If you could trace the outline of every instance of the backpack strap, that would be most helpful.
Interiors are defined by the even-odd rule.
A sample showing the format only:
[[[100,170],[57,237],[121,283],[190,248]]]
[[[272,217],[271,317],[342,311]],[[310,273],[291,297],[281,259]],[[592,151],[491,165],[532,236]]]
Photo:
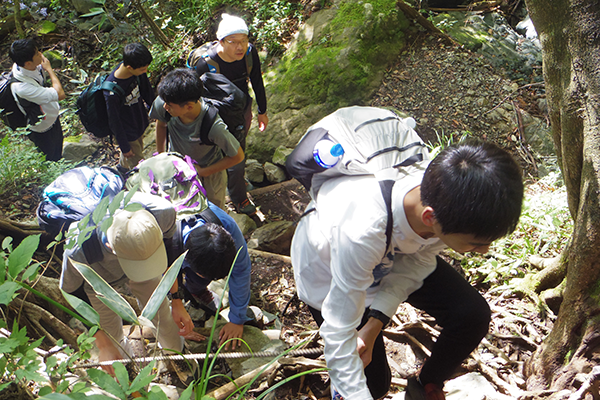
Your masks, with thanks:
[[[248,77],[250,77],[250,74],[252,70],[253,64],[253,60],[251,54],[252,45],[249,45],[246,53],[244,59],[245,57],[245,61],[247,70]]]
[[[218,115],[218,109],[214,106],[205,102],[208,108],[202,120],[200,128],[200,134],[201,144],[208,145],[215,145],[215,143],[208,137],[211,129]]]
[[[94,263],[102,261],[104,257],[101,244],[97,233],[97,229],[94,229],[91,235],[81,246],[85,257],[87,261],[88,265]]]
[[[384,258],[390,248],[393,226],[392,198],[392,191],[395,181],[393,180],[383,180],[379,182],[380,188],[383,196],[386,207],[388,217],[387,220],[385,235],[386,233],[386,246]]]
[[[117,82],[107,80],[106,78],[102,84],[101,83],[100,89],[109,91],[119,96],[119,97],[122,101],[124,98],[125,93],[124,89],[117,84]],[[138,81],[139,83],[139,79],[138,77]]]

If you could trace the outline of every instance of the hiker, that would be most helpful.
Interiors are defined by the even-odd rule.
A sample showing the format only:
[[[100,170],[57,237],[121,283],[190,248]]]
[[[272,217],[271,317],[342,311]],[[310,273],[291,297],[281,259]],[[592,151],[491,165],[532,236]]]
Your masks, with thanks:
[[[170,151],[178,152],[184,155],[189,155],[197,164],[196,168],[206,191],[208,200],[224,210],[225,205],[226,177],[226,169],[238,164],[244,159],[244,152],[237,140],[227,129],[226,125],[217,114],[209,125],[207,129],[203,129],[203,121],[207,121],[208,107],[202,98],[203,88],[201,81],[193,71],[184,68],[171,71],[162,79],[158,86],[158,96],[153,103],[149,117],[157,120],[156,129],[156,137],[157,151],[161,153],[167,150],[167,137]]]
[[[386,224],[389,219],[379,182],[374,175],[344,176],[325,180],[307,210],[313,210],[300,220],[292,242],[291,255],[298,295],[309,307],[325,343],[325,356],[331,380],[333,398],[376,399],[384,397],[389,390],[391,379],[382,333],[401,302],[405,301],[433,316],[442,331],[418,375],[408,380],[406,399],[444,400],[443,385],[488,332],[491,311],[484,298],[456,271],[437,254],[448,246],[460,253],[473,252],[486,253],[493,241],[512,232],[518,223],[523,197],[522,171],[508,153],[490,142],[472,142],[446,148],[432,161],[424,160],[402,168],[392,187],[390,216],[393,221],[390,246],[386,249]]]
[[[109,127],[120,148],[120,156],[118,168],[122,173],[134,167],[143,157],[143,135],[149,124],[148,110],[156,97],[147,76],[147,69],[153,58],[148,49],[140,43],[129,43],[123,48],[122,61],[111,73],[106,80],[110,82],[114,82],[123,89],[123,97],[111,90],[103,90],[108,115]]]
[[[59,101],[66,97],[64,90],[49,61],[41,52],[33,39],[20,39],[13,42],[8,53],[14,63],[12,69],[13,77],[18,81],[11,85],[12,92],[16,102],[23,114],[28,114],[20,104],[20,99],[39,105],[41,109],[38,122],[28,127],[28,137],[45,156],[47,161],[59,161],[62,157],[63,134],[59,116]],[[51,87],[45,87],[46,80],[49,76]]]
[[[185,288],[192,296],[194,301],[200,304],[206,311],[215,314],[219,303],[219,297],[207,287],[211,281],[226,278],[233,267],[228,285],[229,297],[229,309],[228,318],[229,322],[222,327],[219,333],[219,346],[223,345],[228,339],[242,339],[244,323],[255,318],[247,315],[250,296],[250,282],[251,264],[246,242],[242,233],[232,217],[215,205],[209,202],[209,208],[218,221],[212,222],[201,214],[192,219],[183,220],[181,230],[184,247],[188,251],[182,267]],[[241,346],[241,341],[233,340],[225,345],[225,349]],[[180,292],[179,297],[184,296],[185,292]],[[240,252],[236,260],[236,253],[241,248]]]
[[[99,300],[95,292],[71,263],[71,259],[88,265],[112,287],[128,286],[143,308],[158,285],[168,266],[166,249],[162,239],[172,237],[176,226],[176,213],[169,201],[160,197],[138,192],[133,195],[131,202],[143,204],[144,209],[132,212],[121,209],[115,212],[112,223],[105,234],[98,225],[91,238],[82,245],[76,244],[64,252],[60,286],[66,292],[88,301],[100,316],[100,328],[95,335],[100,361],[120,359],[126,356],[120,349],[131,352],[123,333],[123,321],[118,315]],[[163,348],[182,352],[184,341],[183,336],[197,341],[204,340],[203,336],[193,332],[194,325],[181,300],[168,301],[164,299],[153,321],[157,329],[158,341]],[[101,256],[99,261],[88,263],[91,246],[100,249]],[[113,366],[103,366],[104,370],[114,375]],[[170,291],[175,294],[178,290],[178,284],[176,281]],[[77,242],[77,235],[69,240]],[[180,371],[176,369],[182,380]]]
[[[258,106],[258,113],[257,117],[258,127],[261,132],[265,130],[268,124],[267,107],[267,102],[258,53],[255,47],[249,43],[249,30],[244,20],[239,17],[227,14],[223,14],[216,34],[218,41],[213,42],[207,50],[206,57],[199,57],[196,65],[191,65],[200,77],[207,72],[217,72],[222,74],[238,87],[246,96],[246,106],[244,112],[245,121],[242,134],[237,137],[244,152],[246,147],[246,137],[252,121],[252,99],[249,94],[248,79],[250,81]],[[237,211],[250,215],[256,213],[256,208],[247,197],[245,175],[245,159],[240,163],[227,169],[229,195]]]

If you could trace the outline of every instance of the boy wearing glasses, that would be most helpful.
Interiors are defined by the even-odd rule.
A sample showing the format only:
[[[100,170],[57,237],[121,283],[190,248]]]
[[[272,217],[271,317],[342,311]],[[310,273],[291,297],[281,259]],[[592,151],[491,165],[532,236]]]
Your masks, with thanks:
[[[245,119],[243,137],[240,144],[245,151],[245,139],[252,120],[252,99],[249,94],[248,80],[252,84],[252,88],[255,95],[258,107],[258,114],[257,119],[259,130],[264,132],[268,123],[266,94],[261,72],[260,61],[257,50],[249,41],[248,36],[249,30],[243,19],[224,13],[216,34],[218,41],[213,42],[206,56],[200,57],[195,66],[192,66],[200,77],[207,72],[213,72],[222,74],[240,89],[246,96],[246,106],[244,112]],[[228,177],[228,188],[231,199],[238,211],[250,215],[254,214],[256,209],[246,196],[246,183],[244,178],[245,160],[227,171]]]

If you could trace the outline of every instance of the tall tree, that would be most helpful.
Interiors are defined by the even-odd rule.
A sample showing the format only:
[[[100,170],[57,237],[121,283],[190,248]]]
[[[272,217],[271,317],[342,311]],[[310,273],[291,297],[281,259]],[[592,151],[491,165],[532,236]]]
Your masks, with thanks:
[[[565,248],[557,266],[567,272],[562,303],[553,329],[543,344],[532,357],[528,366],[528,390],[570,388],[576,373],[589,372],[590,366],[598,364],[592,360],[600,349],[600,125],[600,8],[598,0],[526,0],[526,4],[542,45],[546,91],[555,148],[568,193],[568,206],[574,221],[574,229],[571,239]]]

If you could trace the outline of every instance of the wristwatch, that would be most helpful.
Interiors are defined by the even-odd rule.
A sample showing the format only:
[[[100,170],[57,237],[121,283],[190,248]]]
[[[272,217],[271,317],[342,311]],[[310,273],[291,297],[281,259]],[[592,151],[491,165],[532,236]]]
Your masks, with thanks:
[[[370,309],[367,317],[371,317],[379,320],[383,323],[383,327],[385,327],[389,324],[390,320],[391,319],[382,312],[378,310]]]
[[[185,294],[184,290],[182,286],[178,286],[178,288],[177,292],[174,293],[170,292],[167,293],[167,298],[168,296],[169,300],[179,299],[183,301],[185,296]]]

